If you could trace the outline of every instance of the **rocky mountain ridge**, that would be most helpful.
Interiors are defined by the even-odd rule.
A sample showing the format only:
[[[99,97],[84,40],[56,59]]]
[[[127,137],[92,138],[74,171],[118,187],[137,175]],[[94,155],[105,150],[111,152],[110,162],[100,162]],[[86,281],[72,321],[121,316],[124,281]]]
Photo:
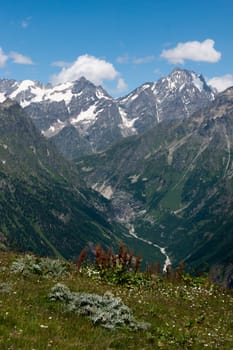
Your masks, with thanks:
[[[95,153],[106,149],[116,142],[127,136],[140,134],[164,120],[188,118],[193,112],[213,101],[216,95],[206,83],[203,77],[193,72],[176,68],[168,77],[161,78],[157,83],[147,83],[142,85],[125,97],[114,99],[100,86],[96,86],[84,78],[55,86],[45,85],[35,81],[27,80],[20,82],[4,79],[0,80],[0,103],[7,98],[15,100],[23,107],[25,111],[33,120],[35,124],[42,134],[53,141],[62,153],[69,159],[73,159],[85,154]]]

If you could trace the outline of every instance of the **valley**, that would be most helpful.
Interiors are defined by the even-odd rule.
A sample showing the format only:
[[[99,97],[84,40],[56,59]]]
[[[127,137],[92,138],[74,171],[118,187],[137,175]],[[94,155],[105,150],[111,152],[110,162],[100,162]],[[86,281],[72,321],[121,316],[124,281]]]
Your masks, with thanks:
[[[151,245],[157,249],[159,249],[162,255],[163,254],[165,257],[165,261],[163,265],[162,271],[165,272],[167,271],[167,267],[168,269],[172,264],[172,263],[169,257],[166,252],[165,248],[158,245],[150,241],[140,237],[135,233],[135,230],[133,225],[130,226],[129,231],[130,235],[138,240],[143,242],[149,245]]]
[[[101,86],[97,86],[83,78],[77,81],[52,87],[31,81],[19,82],[0,79],[1,107],[0,112],[1,134],[0,144],[1,198],[1,246],[3,250],[31,251],[43,255],[56,255],[75,260],[85,245],[93,255],[93,247],[99,243],[106,247],[117,247],[120,241],[135,249],[135,254],[142,254],[144,267],[149,262],[160,261],[165,272],[167,265],[177,266],[182,260],[188,271],[212,271],[213,277],[228,286],[232,284],[233,259],[232,240],[233,190],[232,181],[233,167],[232,150],[233,126],[233,88],[217,95],[206,83],[203,77],[186,70],[174,69],[168,77],[161,78],[157,83],[146,83],[125,97],[113,99]]]

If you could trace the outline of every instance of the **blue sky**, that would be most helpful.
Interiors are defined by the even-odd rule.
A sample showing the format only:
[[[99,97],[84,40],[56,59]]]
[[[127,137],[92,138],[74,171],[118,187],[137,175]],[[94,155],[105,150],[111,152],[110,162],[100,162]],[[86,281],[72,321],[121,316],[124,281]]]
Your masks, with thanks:
[[[0,77],[21,80],[27,79],[38,80],[44,82],[60,83],[77,78],[84,75],[96,84],[101,84],[114,96],[125,95],[141,84],[148,81],[156,81],[161,77],[170,73],[174,67],[179,67],[192,70],[202,74],[220,90],[233,84],[233,0],[185,0],[111,0],[42,0],[38,1],[28,0],[9,0],[1,3],[0,20]]]

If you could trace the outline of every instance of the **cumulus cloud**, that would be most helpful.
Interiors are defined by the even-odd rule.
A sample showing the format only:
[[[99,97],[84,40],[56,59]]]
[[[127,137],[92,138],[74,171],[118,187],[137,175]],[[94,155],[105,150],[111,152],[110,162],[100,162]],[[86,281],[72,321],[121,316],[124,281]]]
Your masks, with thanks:
[[[106,61],[87,54],[78,57],[75,62],[74,62],[68,67],[63,67],[59,73],[52,76],[51,81],[53,84],[57,84],[76,80],[83,76],[97,85],[103,84],[103,81],[108,80],[113,80],[117,78],[120,74],[116,70],[112,64]]]
[[[128,87],[126,83],[123,78],[119,78],[118,80],[117,87],[117,92],[120,93],[126,91]]]
[[[184,64],[186,60],[199,61],[213,63],[218,62],[221,58],[221,53],[217,51],[214,47],[215,42],[211,39],[207,39],[202,42],[196,41],[191,41],[183,43],[179,43],[174,49],[163,50],[160,57],[166,59],[169,63],[176,64]]]
[[[8,58],[8,57],[3,51],[1,47],[0,50],[0,67],[4,67],[6,62],[7,62]]]
[[[231,74],[227,74],[222,76],[212,78],[207,81],[210,86],[214,88],[219,92],[223,91],[229,87],[232,87],[233,85],[233,75]]]
[[[21,64],[29,64],[29,65],[33,64],[33,60],[32,62],[31,58],[16,52],[10,52],[9,57],[12,58],[14,63]]]

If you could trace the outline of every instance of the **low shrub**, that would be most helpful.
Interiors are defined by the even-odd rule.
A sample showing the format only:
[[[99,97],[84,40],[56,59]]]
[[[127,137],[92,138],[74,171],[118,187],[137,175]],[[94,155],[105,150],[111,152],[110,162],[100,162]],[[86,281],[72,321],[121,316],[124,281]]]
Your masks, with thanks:
[[[11,292],[12,290],[12,288],[10,284],[6,283],[2,282],[4,283],[0,283],[0,294],[7,294]]]
[[[120,298],[114,297],[112,293],[106,292],[103,296],[93,293],[73,293],[64,285],[59,283],[54,286],[51,290],[48,298],[52,301],[60,301],[64,302],[65,308],[67,311],[77,313],[75,314],[86,316],[96,325],[101,325],[101,326],[109,329],[113,329],[121,327],[125,327],[129,328],[133,330],[143,329],[147,329],[150,325],[146,323],[140,323],[135,320],[129,307],[124,304]]]
[[[64,261],[59,259],[43,258],[39,258],[29,254],[15,260],[12,264],[11,267],[11,271],[15,273],[20,273],[24,275],[28,275],[32,274],[41,275],[49,277],[49,276],[53,277],[60,276],[66,272],[68,271],[69,267],[68,263]]]

